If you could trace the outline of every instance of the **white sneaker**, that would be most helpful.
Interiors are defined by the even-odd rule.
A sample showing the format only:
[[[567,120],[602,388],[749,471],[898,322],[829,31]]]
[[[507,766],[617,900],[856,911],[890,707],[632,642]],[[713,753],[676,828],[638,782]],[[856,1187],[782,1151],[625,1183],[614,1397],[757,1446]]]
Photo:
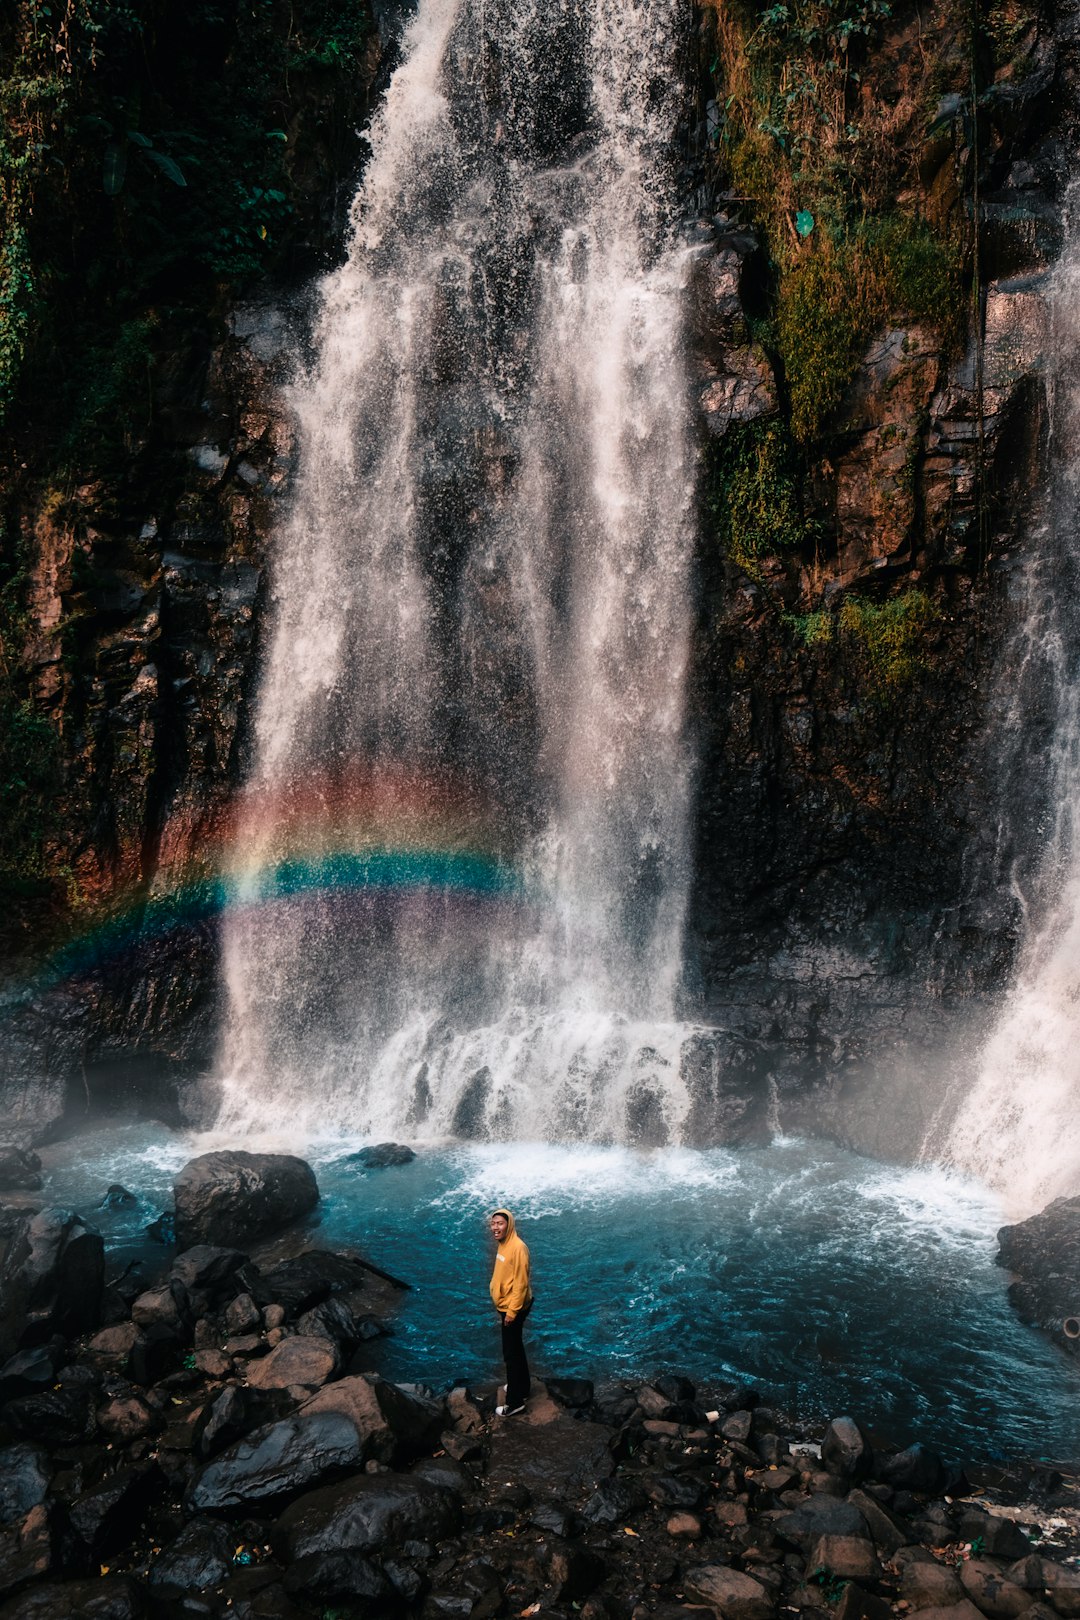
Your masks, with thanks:
[[[502,1417],[517,1415],[524,1412],[526,1408],[524,1404],[512,1408],[506,1405],[498,1405],[495,1409],[495,1415]]]

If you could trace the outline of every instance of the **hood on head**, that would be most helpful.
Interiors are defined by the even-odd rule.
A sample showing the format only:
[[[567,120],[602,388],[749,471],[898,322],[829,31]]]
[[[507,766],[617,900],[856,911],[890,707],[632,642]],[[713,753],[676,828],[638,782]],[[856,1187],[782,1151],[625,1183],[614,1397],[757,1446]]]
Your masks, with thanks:
[[[501,1215],[505,1217],[508,1223],[508,1227],[505,1242],[515,1235],[515,1222],[512,1213],[504,1207],[499,1207],[491,1212],[489,1220],[497,1215]]]

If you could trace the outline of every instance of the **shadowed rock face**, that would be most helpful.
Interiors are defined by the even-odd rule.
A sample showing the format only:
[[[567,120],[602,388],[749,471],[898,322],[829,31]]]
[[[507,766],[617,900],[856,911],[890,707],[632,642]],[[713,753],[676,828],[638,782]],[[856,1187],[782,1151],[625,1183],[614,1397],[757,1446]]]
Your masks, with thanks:
[[[1080,1197],[1057,1199],[1039,1213],[1022,1222],[1000,1228],[998,1262],[1016,1276],[1009,1288],[1009,1299],[1023,1319],[1039,1326],[1059,1345],[1074,1355],[1080,1353]]]

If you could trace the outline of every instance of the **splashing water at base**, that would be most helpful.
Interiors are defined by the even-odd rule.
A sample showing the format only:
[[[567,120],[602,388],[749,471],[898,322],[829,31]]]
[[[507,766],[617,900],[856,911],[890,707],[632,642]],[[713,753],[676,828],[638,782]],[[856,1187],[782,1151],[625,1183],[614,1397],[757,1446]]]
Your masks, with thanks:
[[[291,391],[299,432],[297,489],[275,559],[270,644],[257,707],[255,762],[240,814],[224,928],[223,1124],[248,1129],[271,1117],[416,1134],[675,1139],[685,1111],[676,1007],[686,893],[690,760],[683,729],[694,464],[683,353],[683,295],[690,254],[673,239],[672,144],[680,106],[681,0],[422,0],[371,135],[372,156],[355,205],[349,261],[322,286],[314,366]]]
[[[1024,578],[1027,611],[1009,665],[1001,754],[1003,772],[1023,770],[1024,733],[1047,690],[1056,719],[1049,767],[1053,810],[1044,856],[1033,885],[1015,884],[1025,916],[1025,932],[1016,984],[980,1057],[976,1080],[956,1083],[924,1146],[924,1156],[939,1158],[995,1188],[1014,1217],[1030,1214],[1057,1196],[1080,1194],[1080,652],[1074,606],[1080,593],[1080,560],[1076,544],[1080,515],[1080,385],[1076,363],[1080,350],[1080,192],[1070,195],[1068,242],[1051,281],[1048,353],[1055,357],[1050,389],[1054,470],[1049,521],[1033,539]]]
[[[409,1166],[366,1173],[350,1156],[359,1143],[302,1144],[291,1134],[261,1140],[260,1147],[306,1151],[316,1170],[323,1197],[315,1242],[355,1244],[372,1260],[415,1284],[372,1364],[391,1377],[444,1387],[452,1381],[494,1382],[499,1372],[498,1334],[486,1300],[490,1261],[485,1215],[504,1201],[513,1208],[532,1251],[537,1299],[528,1341],[537,1373],[606,1378],[648,1376],[661,1367],[684,1372],[707,1389],[738,1378],[756,1383],[770,1403],[807,1418],[852,1412],[898,1442],[918,1437],[959,1459],[1080,1456],[1080,1371],[1014,1315],[1006,1298],[1007,1276],[993,1263],[1001,1206],[986,1190],[938,1170],[885,1167],[830,1145],[789,1138],[755,1151],[636,1150],[532,1143],[427,1146]],[[174,1171],[193,1153],[225,1141],[162,1140],[160,1128],[138,1125],[46,1148],[46,1195],[95,1215],[115,1249],[114,1264],[140,1251],[149,1211],[166,1200]],[[145,1199],[134,1209],[93,1210],[110,1181],[119,1181]]]

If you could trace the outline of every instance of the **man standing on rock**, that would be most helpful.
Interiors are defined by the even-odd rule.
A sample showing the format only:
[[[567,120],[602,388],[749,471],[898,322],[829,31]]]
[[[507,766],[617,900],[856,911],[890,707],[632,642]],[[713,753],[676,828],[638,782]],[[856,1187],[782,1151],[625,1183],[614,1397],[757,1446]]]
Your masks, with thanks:
[[[530,1373],[523,1345],[523,1328],[533,1300],[530,1282],[530,1258],[528,1248],[516,1232],[513,1215],[507,1209],[498,1209],[490,1216],[490,1227],[498,1246],[490,1286],[491,1297],[502,1321],[502,1348],[506,1369],[505,1404],[496,1406],[496,1414],[502,1416],[515,1415],[523,1411],[531,1389]]]

